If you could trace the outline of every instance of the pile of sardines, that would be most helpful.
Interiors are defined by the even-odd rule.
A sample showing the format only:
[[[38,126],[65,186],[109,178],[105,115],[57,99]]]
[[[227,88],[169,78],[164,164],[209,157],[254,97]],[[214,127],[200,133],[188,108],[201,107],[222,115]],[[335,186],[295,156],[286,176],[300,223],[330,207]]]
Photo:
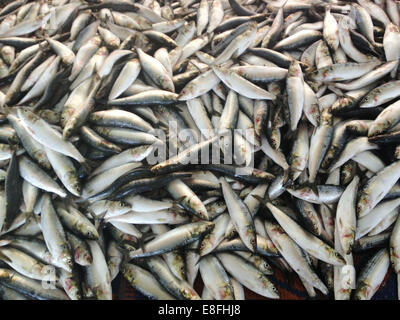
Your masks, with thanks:
[[[10,2],[0,10],[0,294],[3,299],[113,299],[112,280],[125,278],[137,291],[152,299],[245,299],[249,290],[260,296],[279,300],[278,274],[301,283],[311,299],[372,299],[389,273],[395,271],[400,288],[400,66],[400,2],[393,0],[380,1],[264,0],[63,0],[41,1],[18,0]]]

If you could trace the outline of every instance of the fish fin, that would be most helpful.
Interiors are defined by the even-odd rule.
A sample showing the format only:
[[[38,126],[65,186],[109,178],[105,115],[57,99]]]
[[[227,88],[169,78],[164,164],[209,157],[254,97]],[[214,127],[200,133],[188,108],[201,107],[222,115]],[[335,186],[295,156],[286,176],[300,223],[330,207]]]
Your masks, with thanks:
[[[184,248],[184,251],[188,252],[192,252],[199,253],[199,249],[197,248]]]
[[[298,61],[301,67],[302,65],[305,69],[304,68],[304,72],[306,75],[310,75],[316,72],[317,70],[316,66],[311,66],[308,64],[301,61]]]
[[[152,231],[148,231],[141,234],[143,235],[139,238],[138,238],[136,243],[137,247],[141,249],[144,254],[146,251],[144,245],[145,247],[145,243],[146,239],[153,235],[155,235]]]
[[[142,232],[142,237],[140,237],[146,240],[152,237],[154,237],[158,235],[151,231],[147,231],[143,233]]]
[[[334,247],[334,243],[330,237],[329,236],[325,229],[323,228],[321,232],[321,233],[320,237],[328,244],[332,247]]]
[[[180,205],[182,201],[186,199],[187,196],[183,196],[181,197],[180,197],[174,200],[173,203],[173,204]]]
[[[182,107],[175,104],[176,105],[172,105],[168,108],[173,109],[174,109],[178,112],[184,112],[184,111]]]
[[[176,206],[181,205],[182,205],[182,201],[186,199],[187,196],[181,196],[183,197],[179,197],[179,198],[174,200],[172,204],[172,207],[176,208],[174,207],[181,208]]]
[[[263,205],[266,206],[266,204],[271,202],[271,201],[268,197],[268,200],[265,199],[257,195],[250,195],[253,197],[257,200]]]
[[[183,197],[179,197],[179,198],[174,200],[172,205],[171,209],[179,211],[181,211],[183,206],[182,202],[188,197],[186,196],[181,196]]]
[[[11,158],[17,157],[18,156],[17,154],[18,148],[18,144],[14,142],[10,141],[9,140],[9,144],[11,151]]]
[[[97,218],[97,217],[93,211],[89,210],[88,211],[88,212],[95,221]]]
[[[319,192],[317,188],[317,184],[315,182],[313,183],[307,182],[302,185],[308,187],[319,197]]]
[[[310,186],[313,192],[319,197],[319,192],[317,188],[317,185],[315,184],[313,184]]]
[[[354,177],[353,176],[353,180],[355,176],[358,176],[359,178],[363,176],[363,173],[360,168],[358,164],[359,163],[356,163]]]
[[[329,211],[332,216],[334,212],[333,211],[327,204],[323,203],[321,203],[321,206],[323,206]]]
[[[200,68],[189,60],[188,64],[192,65],[192,66],[200,72],[202,71]]]
[[[168,129],[168,126],[162,122],[158,122],[160,123],[158,125],[163,128]]]
[[[200,261],[204,256],[200,256],[200,257],[196,262],[194,265],[197,267],[199,265]],[[206,255],[205,254],[205,256],[206,256]]]
[[[0,247],[9,245],[10,244],[15,240],[9,239],[2,239],[4,240],[0,240]]]
[[[217,111],[213,109],[211,113],[212,116],[216,116],[220,117],[221,115],[222,114]]]
[[[43,36],[40,36],[41,40],[43,40],[38,43],[39,47],[40,48],[38,49],[43,51],[48,49],[49,45],[47,41],[48,38]]]
[[[289,168],[289,178],[286,184],[283,184],[283,187],[290,187],[294,185],[294,183],[293,176],[295,172],[300,172],[300,176],[298,178],[307,170],[306,166],[305,168],[301,170],[294,168]]]
[[[280,8],[283,10],[289,0],[285,0],[283,4],[282,4]]]
[[[73,200],[71,196],[66,196],[68,197],[64,198],[64,202],[66,205],[67,210],[68,208],[67,212],[71,207],[74,209],[80,212],[78,207],[74,201]]]
[[[186,216],[186,211],[179,206],[179,204],[173,204],[171,208],[167,209],[169,211],[173,213],[175,213],[182,217],[186,217],[187,215]]]
[[[205,34],[207,35],[209,39],[213,39],[214,33],[214,31],[210,33],[208,32]]]
[[[102,212],[100,215],[96,216],[92,211],[91,214],[94,220],[98,220],[103,221],[104,218],[107,213],[107,211]]]
[[[106,221],[103,219],[106,213],[106,211],[102,213],[98,216],[95,215],[94,212],[89,211],[90,215],[93,217],[94,221],[94,225],[97,231],[99,230],[105,225]]]
[[[137,243],[138,248],[142,249],[142,252],[145,253],[146,251],[144,247],[146,240],[147,240],[152,237],[157,236],[156,234],[151,231],[148,231],[141,234],[143,235],[139,238],[137,238]]]
[[[310,12],[312,17],[315,18],[316,18],[321,21],[323,21],[323,18],[320,13],[317,12],[317,10],[315,6],[311,6]]]
[[[130,250],[121,246],[118,243],[118,248],[122,254],[121,266],[129,262],[130,261],[129,256]]]
[[[90,175],[90,173],[94,170],[91,168],[96,168],[98,165],[98,163],[94,161],[89,159],[85,159],[85,161],[80,163],[81,165],[88,175]]]
[[[328,84],[327,89],[328,89],[337,95],[337,96],[341,97],[345,94],[338,88],[337,89],[333,83],[329,83],[331,84]]]
[[[94,98],[95,104],[98,106],[108,106],[109,104],[108,100],[101,98]]]
[[[290,179],[290,169],[289,168],[285,170],[284,169],[283,176],[283,181],[282,183],[284,187],[288,182],[289,184],[291,180]]]
[[[39,216],[35,214],[31,211],[28,211],[24,213],[26,218],[26,222],[30,220],[34,220],[35,221],[39,224],[40,224]]]

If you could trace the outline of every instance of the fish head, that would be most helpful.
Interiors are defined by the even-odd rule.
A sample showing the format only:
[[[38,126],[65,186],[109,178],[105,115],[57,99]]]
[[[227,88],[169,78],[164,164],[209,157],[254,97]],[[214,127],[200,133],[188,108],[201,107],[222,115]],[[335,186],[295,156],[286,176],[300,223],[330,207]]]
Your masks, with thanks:
[[[30,110],[29,109],[28,107],[20,107],[17,109],[18,117],[22,120],[24,120],[31,123],[40,120],[40,117],[39,117]]]

